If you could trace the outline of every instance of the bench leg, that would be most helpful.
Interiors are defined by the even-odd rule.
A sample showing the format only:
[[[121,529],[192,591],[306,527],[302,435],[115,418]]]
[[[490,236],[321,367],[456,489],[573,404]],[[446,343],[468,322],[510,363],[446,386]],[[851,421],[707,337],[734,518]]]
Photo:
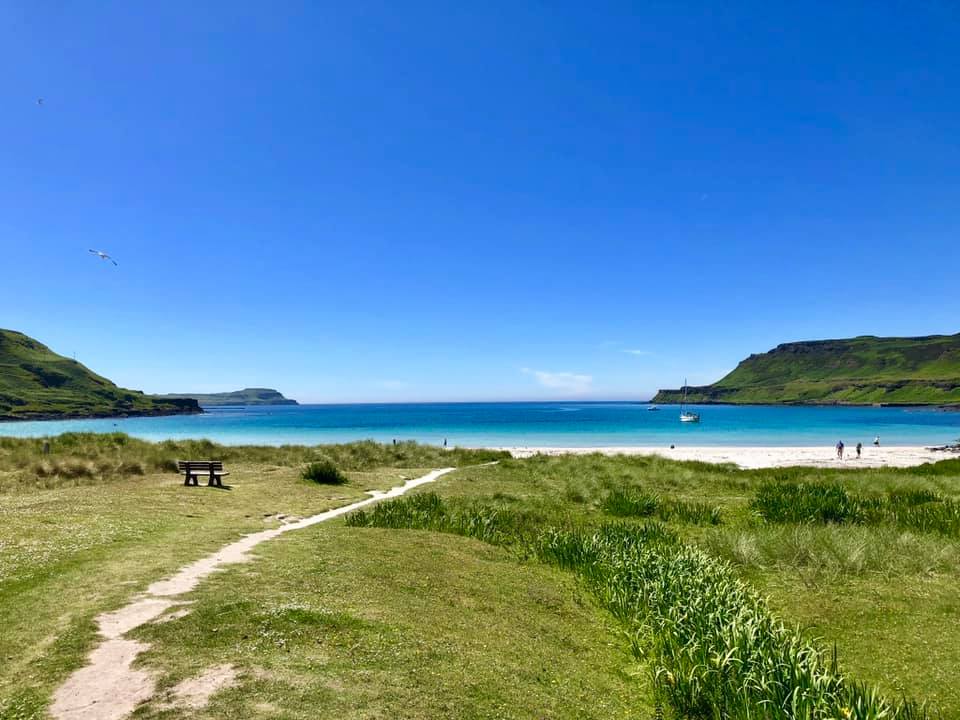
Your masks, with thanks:
[[[190,484],[190,477],[189,473],[185,473],[184,486],[189,486]]]

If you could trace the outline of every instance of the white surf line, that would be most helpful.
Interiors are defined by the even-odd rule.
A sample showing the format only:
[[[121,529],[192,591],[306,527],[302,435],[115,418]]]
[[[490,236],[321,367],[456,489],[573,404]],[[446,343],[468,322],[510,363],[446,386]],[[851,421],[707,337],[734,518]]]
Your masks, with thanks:
[[[203,579],[224,565],[248,561],[250,551],[258,544],[287,532],[308,527],[329,520],[382,500],[401,496],[411,489],[433,482],[456,468],[446,468],[434,471],[386,491],[369,491],[371,497],[276,528],[251,534],[221,548],[214,554],[183,567],[171,577],[151,584],[146,591],[118,610],[102,614],[96,618],[102,641],[88,656],[88,665],[74,672],[54,693],[50,714],[57,720],[121,720],[134,711],[138,705],[154,695],[155,679],[148,671],[131,667],[138,655],[148,648],[147,644],[123,637],[127,632],[156,619],[173,606],[184,603],[173,598],[194,590]]]

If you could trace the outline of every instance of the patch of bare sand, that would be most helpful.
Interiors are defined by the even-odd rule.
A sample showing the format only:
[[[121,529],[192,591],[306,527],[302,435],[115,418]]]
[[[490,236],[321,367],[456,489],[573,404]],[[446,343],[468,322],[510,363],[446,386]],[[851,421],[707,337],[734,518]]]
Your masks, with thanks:
[[[228,664],[213,667],[206,670],[199,676],[183,680],[171,690],[171,704],[182,708],[197,709],[205,707],[213,695],[220,691],[236,684],[237,672],[233,666]]]
[[[145,594],[135,597],[128,605],[97,617],[98,628],[103,639],[88,657],[88,665],[76,671],[54,693],[50,714],[57,720],[121,720],[134,711],[138,705],[152,697],[155,691],[155,678],[144,670],[133,668],[133,662],[149,645],[123,637],[130,630],[161,617],[170,608],[183,602],[171,599],[191,591],[206,577],[226,565],[250,560],[250,551],[258,544],[289,531],[300,529],[338,517],[380,500],[399,496],[416,487],[436,480],[455,468],[446,468],[409,481],[386,492],[372,491],[369,498],[275,528],[248,535],[222,548],[212,555],[185,566],[170,578],[150,584]],[[209,683],[223,683],[227,673],[221,667],[219,672]]]

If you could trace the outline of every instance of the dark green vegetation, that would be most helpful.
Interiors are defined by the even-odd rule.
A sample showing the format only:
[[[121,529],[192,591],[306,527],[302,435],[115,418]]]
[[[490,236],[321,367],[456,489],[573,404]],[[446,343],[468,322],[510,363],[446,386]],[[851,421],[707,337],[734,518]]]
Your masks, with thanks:
[[[15,420],[179,414],[201,412],[195,401],[179,399],[156,399],[138,391],[121,388],[75,361],[57,354],[44,345],[19,332],[0,329],[0,420]]]
[[[839,483],[774,482],[762,485],[750,506],[768,521],[785,523],[821,522],[877,524],[889,524],[899,528],[938,533],[960,539],[960,503],[928,489],[895,489],[882,496],[867,497],[850,493]],[[951,460],[941,463],[960,475],[960,461]]]
[[[312,461],[304,467],[301,476],[306,480],[320,484],[337,485],[345,484],[348,480],[345,474],[328,458],[322,458],[317,460]]]
[[[222,393],[196,394],[189,393],[160,395],[154,397],[163,399],[186,398],[195,400],[202,406],[245,406],[268,405],[298,405],[296,400],[285,398],[278,390],[263,388],[247,388],[242,390]]]
[[[960,334],[907,338],[884,338],[866,336],[849,339],[783,343],[767,353],[755,354],[744,360],[730,373],[712,385],[688,388],[688,403],[773,404],[888,404],[915,405],[960,403]],[[661,390],[652,401],[658,403],[679,403],[683,397],[681,390]]]
[[[41,717],[50,692],[91,649],[94,615],[121,606],[151,582],[244,533],[273,524],[278,513],[302,517],[423,474],[407,461],[461,468],[395,502],[372,505],[350,517],[285,534],[258,547],[255,562],[227,567],[198,586],[188,616],[138,628],[131,635],[152,645],[137,664],[158,676],[161,692],[136,713],[141,718],[587,718],[650,718],[659,704],[667,717],[889,717],[921,712],[902,698],[929,702],[930,717],[960,718],[960,542],[952,531],[904,520],[903,509],[951,505],[960,499],[960,460],[906,470],[784,468],[753,471],[650,457],[567,456],[518,460],[485,453],[457,455],[432,448],[362,444],[312,448],[222,448],[204,443],[153,445],[119,437],[70,436],[45,459],[37,441],[3,441],[0,450],[0,639],[0,718]],[[164,690],[223,662],[238,668],[238,685],[215,695],[207,709],[170,708]],[[165,464],[168,457],[214,458],[222,451],[233,489],[185,489]],[[143,465],[143,474],[114,473],[73,479],[38,475],[35,463],[114,458]],[[349,483],[332,487],[303,480],[303,467],[326,456],[346,474]],[[806,510],[798,519],[773,514],[792,492]],[[879,508],[868,522],[836,507]],[[796,702],[794,714],[775,709]]]

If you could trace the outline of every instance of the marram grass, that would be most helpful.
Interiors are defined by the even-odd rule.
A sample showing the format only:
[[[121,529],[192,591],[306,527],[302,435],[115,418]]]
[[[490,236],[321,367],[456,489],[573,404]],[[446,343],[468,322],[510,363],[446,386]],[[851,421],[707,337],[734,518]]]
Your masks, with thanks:
[[[927,489],[902,488],[893,490],[882,496],[866,497],[850,493],[839,483],[812,483],[782,481],[763,483],[751,502],[751,508],[764,520],[777,523],[850,523],[874,525],[887,524],[902,528],[960,538],[960,503]]]
[[[594,529],[552,527],[538,531],[520,514],[479,506],[453,507],[431,493],[385,503],[348,516],[348,525],[427,529],[464,535],[495,543],[519,545],[528,555],[580,574],[602,602],[627,629],[634,654],[649,661],[656,691],[678,717],[747,720],[809,719],[904,720],[928,717],[924,705],[888,699],[871,687],[842,675],[834,655],[797,630],[775,619],[762,597],[737,578],[731,566],[679,541],[676,535],[656,522],[644,525],[613,523]]]

